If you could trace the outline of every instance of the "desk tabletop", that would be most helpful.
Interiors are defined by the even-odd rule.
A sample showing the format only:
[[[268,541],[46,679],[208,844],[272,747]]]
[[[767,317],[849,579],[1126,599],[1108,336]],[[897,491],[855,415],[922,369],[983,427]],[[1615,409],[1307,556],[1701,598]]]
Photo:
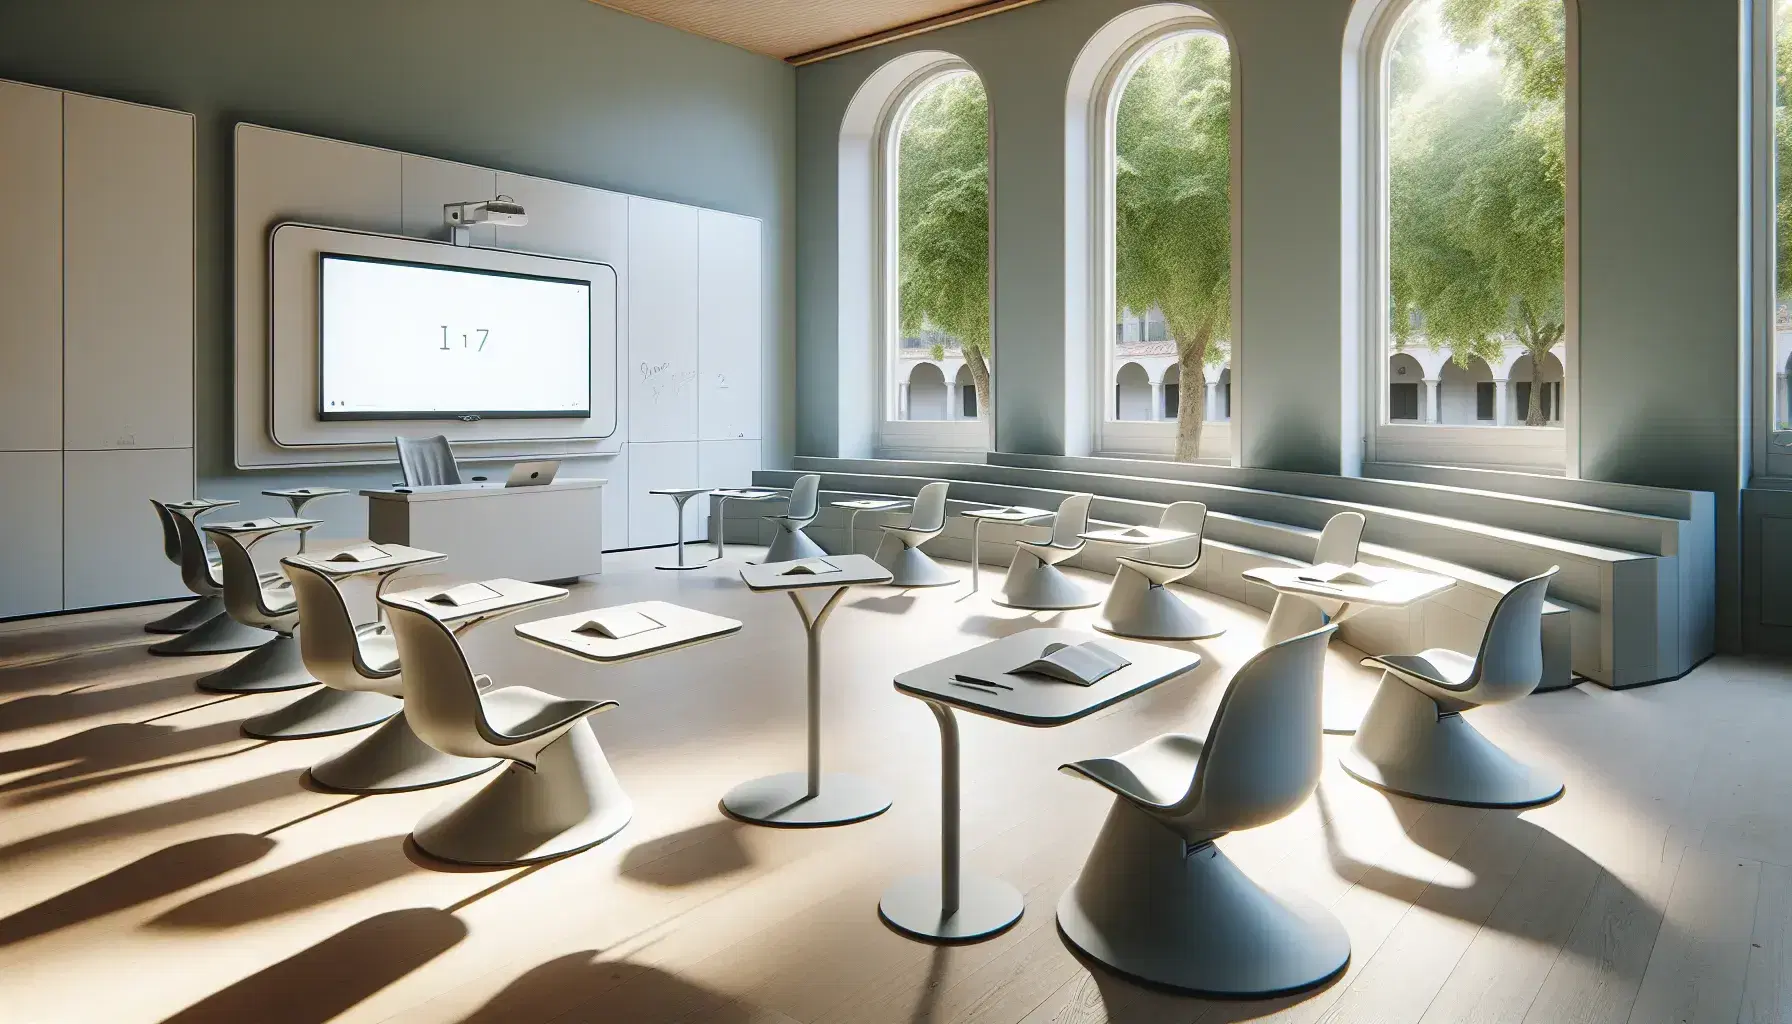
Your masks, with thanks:
[[[518,636],[566,654],[603,664],[613,664],[693,646],[736,633],[743,627],[740,621],[661,601],[644,601],[629,604],[605,607],[516,625],[515,631]],[[591,622],[619,614],[645,616],[659,625],[628,636],[613,638],[579,630]]]
[[[262,490],[262,495],[285,498],[311,498],[350,493],[346,488],[314,486],[306,487]]]
[[[683,496],[687,497],[707,493],[712,489],[703,487],[690,487],[686,488],[658,488],[650,489],[648,493],[658,495]]]
[[[1021,522],[1055,515],[1054,511],[1020,506],[1006,506],[997,508],[968,510],[958,514],[966,517],[1007,522]]]
[[[344,579],[364,574],[391,571],[400,568],[444,560],[448,555],[424,549],[389,543],[363,543],[349,546],[340,551],[329,554],[292,555],[283,558],[281,562],[302,565],[333,579]],[[364,556],[353,559],[343,558],[349,554]]]
[[[759,488],[737,489],[730,488],[712,490],[713,495],[734,499],[751,500],[761,500],[783,496],[783,492],[776,490]]]
[[[1191,538],[1196,535],[1188,532],[1147,526],[1118,526],[1085,532],[1079,535],[1083,540],[1134,546],[1152,546]]]
[[[237,500],[227,499],[192,498],[180,501],[164,503],[164,507],[171,511],[180,512],[199,512],[239,504]]]
[[[200,528],[209,533],[218,533],[236,535],[271,533],[287,530],[308,529],[320,525],[322,521],[317,519],[294,517],[265,517],[249,520],[202,524]]]
[[[1394,608],[1403,607],[1432,596],[1454,586],[1456,581],[1448,577],[1410,570],[1376,566],[1362,566],[1381,578],[1374,585],[1353,585],[1301,579],[1302,574],[1312,574],[1315,567],[1264,567],[1243,571],[1242,578],[1271,587],[1280,593],[1363,605]]]
[[[604,478],[570,478],[558,477],[550,483],[508,488],[502,481],[407,487],[400,487],[360,490],[359,494],[372,500],[413,502],[506,496],[523,496],[561,491],[598,488],[608,484]]]
[[[439,585],[409,590],[382,596],[382,602],[422,612],[443,623],[452,623],[510,613],[565,598],[568,594],[567,589],[505,578],[482,580],[479,584],[497,593],[494,597],[457,606],[428,600],[452,588]]]
[[[1202,659],[1194,652],[1075,630],[1040,627],[1007,636],[962,653],[905,672],[894,678],[895,689],[905,694],[1004,721],[1035,727],[1053,727],[1074,721],[1198,667]],[[1009,671],[1033,660],[1051,643],[1079,644],[1091,641],[1128,659],[1132,663],[1086,687],[1032,674],[1010,675]],[[952,681],[957,674],[1006,683],[1014,688],[992,694]]]
[[[912,499],[860,499],[830,502],[831,507],[842,508],[860,511],[876,511],[892,509],[912,504]]]
[[[754,592],[769,592],[828,587],[841,587],[866,584],[876,585],[892,583],[894,575],[868,555],[854,554],[831,555],[743,566],[740,573],[742,579]],[[806,565],[821,569],[816,573],[789,573],[793,568]]]

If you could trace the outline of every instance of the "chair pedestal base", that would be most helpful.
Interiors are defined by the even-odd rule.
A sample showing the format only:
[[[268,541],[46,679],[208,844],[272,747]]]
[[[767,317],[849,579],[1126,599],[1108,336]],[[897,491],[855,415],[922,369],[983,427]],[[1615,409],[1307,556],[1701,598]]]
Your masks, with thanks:
[[[460,863],[494,866],[521,864],[559,857],[594,846],[621,831],[632,818],[632,804],[613,773],[587,721],[581,721],[540,753],[534,770],[514,762],[468,798],[438,808],[426,815],[410,835],[418,848],[439,859]]]
[[[269,643],[279,635],[271,631],[241,624],[222,610],[204,622],[169,640],[151,646],[147,649],[152,655],[172,656],[202,655],[250,651]]]
[[[1045,563],[1028,551],[1020,549],[1016,553],[1008,571],[1001,594],[995,598],[997,604],[1023,610],[1064,610],[1091,607],[1101,602],[1101,598],[1065,574],[1056,566]]]
[[[311,779],[321,787],[340,792],[357,793],[395,792],[433,787],[471,777],[496,767],[500,762],[494,759],[465,758],[436,751],[417,737],[401,711],[380,725],[376,731],[344,752],[314,765],[310,770]]]
[[[274,711],[245,720],[242,727],[243,733],[252,738],[275,740],[303,739],[337,734],[367,728],[390,719],[402,709],[402,702],[397,698],[371,692],[339,690],[326,686]]]
[[[146,632],[160,634],[184,634],[196,628],[225,610],[219,597],[200,597],[189,601],[172,613],[146,623],[144,627]]]
[[[753,780],[737,785],[722,798],[723,811],[738,820],[772,827],[807,828],[851,824],[877,816],[889,809],[893,801],[876,782],[842,772],[821,775],[816,795],[808,796],[807,772],[788,772]]]
[[[936,873],[905,877],[893,883],[883,892],[879,905],[879,916],[891,927],[908,936],[926,941],[945,943],[973,942],[1002,932],[1017,922],[1024,912],[1024,897],[1013,886],[999,879],[978,875],[959,877],[957,907],[951,915],[943,914],[942,877]]]
[[[218,693],[259,693],[296,689],[320,684],[318,680],[305,668],[298,643],[294,637],[270,634],[274,637],[225,669],[202,677],[196,682],[200,690]]]
[[[874,560],[892,573],[894,578],[889,585],[902,588],[947,586],[957,582],[957,578],[948,570],[941,566],[919,548],[906,546],[899,541],[890,540],[881,543]],[[888,552],[893,545],[896,550]]]
[[[1124,637],[1152,640],[1184,640],[1205,639],[1221,635],[1225,630],[1184,602],[1166,586],[1153,585],[1145,576],[1123,565],[1117,574],[1094,627],[1102,631]]]
[[[1188,851],[1183,840],[1128,802],[1119,799],[1114,806],[1083,869],[1057,907],[1060,932],[1082,952],[1124,976],[1192,993],[1230,997],[1261,997],[1304,990],[1327,981],[1345,968],[1350,956],[1350,940],[1340,921],[1312,901],[1281,899],[1258,886],[1211,843]]]
[[[812,540],[801,529],[788,529],[780,525],[776,527],[777,533],[767,552],[764,561],[768,563],[808,558],[825,557],[827,552]]]
[[[1561,778],[1517,761],[1475,730],[1460,714],[1443,714],[1434,700],[1393,676],[1385,673],[1376,696],[1341,764],[1349,774],[1376,788],[1423,800],[1482,807],[1527,807],[1549,802],[1564,792]]]

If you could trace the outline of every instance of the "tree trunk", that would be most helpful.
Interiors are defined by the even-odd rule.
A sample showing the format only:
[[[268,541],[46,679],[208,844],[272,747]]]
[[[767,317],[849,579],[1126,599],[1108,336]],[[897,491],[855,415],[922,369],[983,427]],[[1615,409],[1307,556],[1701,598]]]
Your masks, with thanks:
[[[989,367],[980,351],[968,347],[963,350],[965,361],[971,372],[976,398],[978,418],[983,421],[986,427],[986,446],[988,450],[995,451],[995,429],[991,399],[991,376]]]
[[[1204,370],[1206,352],[1211,339],[1211,327],[1204,325],[1191,333],[1192,342],[1180,343],[1182,335],[1178,334],[1178,363],[1179,367],[1177,433],[1175,460],[1181,462],[1193,462],[1199,459],[1202,429],[1206,411],[1206,392]]]
[[[1541,396],[1543,387],[1541,379],[1541,364],[1547,356],[1547,348],[1540,352],[1535,348],[1531,348],[1529,352],[1531,359],[1531,385],[1525,421],[1527,426],[1545,426],[1547,421],[1543,411]]]

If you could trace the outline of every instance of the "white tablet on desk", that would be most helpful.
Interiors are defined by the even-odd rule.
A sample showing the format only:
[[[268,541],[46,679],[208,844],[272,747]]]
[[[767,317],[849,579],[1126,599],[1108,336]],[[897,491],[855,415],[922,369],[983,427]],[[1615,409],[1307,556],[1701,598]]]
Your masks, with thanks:
[[[547,485],[553,481],[560,465],[558,460],[520,462],[512,468],[505,484],[507,488]]]

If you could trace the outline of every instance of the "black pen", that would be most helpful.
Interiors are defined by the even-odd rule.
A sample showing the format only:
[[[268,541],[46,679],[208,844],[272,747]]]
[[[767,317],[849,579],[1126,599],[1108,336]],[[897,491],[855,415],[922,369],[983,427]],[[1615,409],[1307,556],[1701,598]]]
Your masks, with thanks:
[[[1009,690],[1015,690],[1013,686],[960,673],[953,676],[954,681]]]

